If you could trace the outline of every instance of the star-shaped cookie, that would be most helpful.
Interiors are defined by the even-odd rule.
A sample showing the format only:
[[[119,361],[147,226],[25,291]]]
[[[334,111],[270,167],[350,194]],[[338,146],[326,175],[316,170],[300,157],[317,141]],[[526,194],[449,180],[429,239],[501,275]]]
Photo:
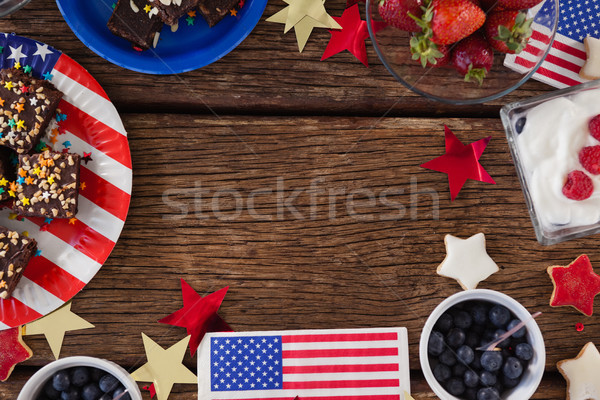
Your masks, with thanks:
[[[456,279],[462,288],[466,290],[475,289],[480,282],[499,270],[498,266],[486,252],[485,236],[482,232],[465,239],[461,239],[451,235],[445,235],[445,241],[447,256],[437,269],[437,274],[451,278]]]
[[[17,364],[30,358],[33,354],[30,348],[23,342],[21,328],[19,327],[15,327],[1,331],[0,332],[0,381],[6,381]]]
[[[588,342],[574,359],[561,360],[557,364],[557,368],[567,382],[567,400],[600,400],[600,379],[598,379],[598,372],[600,369],[600,354],[597,348],[592,342]]]
[[[572,306],[587,316],[593,315],[593,302],[595,297],[600,291],[600,276],[594,273],[591,263],[586,254],[580,256],[567,266],[553,266],[546,268],[554,285],[554,289],[550,301],[550,305],[554,307],[561,306]]]

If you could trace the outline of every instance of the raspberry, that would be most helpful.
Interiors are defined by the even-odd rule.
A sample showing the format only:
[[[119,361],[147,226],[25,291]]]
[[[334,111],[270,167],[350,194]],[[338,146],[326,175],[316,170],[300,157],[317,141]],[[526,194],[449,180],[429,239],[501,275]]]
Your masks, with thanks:
[[[590,120],[589,125],[589,130],[591,135],[596,139],[600,141],[600,114]]]
[[[596,175],[600,174],[600,146],[589,146],[582,149],[579,154],[579,160],[582,165],[586,170],[592,174]]]
[[[592,194],[594,188],[591,178],[581,171],[573,171],[568,174],[567,179],[563,187],[562,191],[565,196],[570,199],[580,201],[589,198]]]

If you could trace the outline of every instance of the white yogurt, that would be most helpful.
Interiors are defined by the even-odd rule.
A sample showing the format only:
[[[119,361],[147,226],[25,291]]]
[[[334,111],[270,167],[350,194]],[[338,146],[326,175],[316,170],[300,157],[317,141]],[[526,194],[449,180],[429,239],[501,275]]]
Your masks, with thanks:
[[[528,111],[526,115],[526,123],[521,134],[517,136],[516,142],[527,182],[528,189],[539,221],[546,231],[594,224],[600,221],[600,175],[589,174],[580,163],[578,155],[581,149],[587,146],[600,145],[599,141],[593,138],[589,133],[588,124],[591,118],[600,114],[600,89],[586,91],[564,98],[553,99],[537,106]],[[571,200],[563,195],[562,191],[568,172],[579,170],[589,175],[594,184],[594,191],[591,197],[582,201]]]

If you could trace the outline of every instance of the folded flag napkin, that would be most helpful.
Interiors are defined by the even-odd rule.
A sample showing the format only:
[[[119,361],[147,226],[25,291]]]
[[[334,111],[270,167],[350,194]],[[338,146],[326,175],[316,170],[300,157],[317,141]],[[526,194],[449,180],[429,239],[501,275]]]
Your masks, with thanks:
[[[390,399],[404,400],[404,392],[410,392],[407,328],[382,328],[376,329],[321,330],[208,333],[204,338],[198,350],[198,368],[199,400],[228,399],[261,399],[294,400],[297,395],[299,399],[340,400],[386,400]]]
[[[532,78],[558,88],[570,87],[587,81],[578,75],[586,59],[586,54],[583,42],[584,38],[588,36],[600,38],[600,0],[560,0],[559,20],[554,42],[550,51],[543,63]],[[538,11],[532,25],[533,34],[526,48],[519,55],[507,55],[504,62],[505,66],[521,73],[528,73],[533,67],[539,54],[547,48],[549,42],[554,21],[555,7],[554,0],[547,0],[532,11]]]

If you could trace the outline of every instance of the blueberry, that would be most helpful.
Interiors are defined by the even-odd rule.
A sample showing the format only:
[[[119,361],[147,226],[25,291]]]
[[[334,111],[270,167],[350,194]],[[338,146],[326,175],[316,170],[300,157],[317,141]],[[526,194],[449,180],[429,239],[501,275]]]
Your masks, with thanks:
[[[71,382],[74,386],[81,387],[83,386],[90,381],[90,375],[89,370],[85,367],[76,367],[71,370],[71,372],[70,376]]]
[[[93,383],[89,383],[83,387],[82,394],[83,400],[97,400],[103,393],[100,389],[97,383],[91,382]]]
[[[479,381],[479,377],[477,373],[471,370],[466,370],[463,376],[463,379],[465,386],[472,388],[476,387],[478,385]]]
[[[95,382],[98,382],[102,376],[104,376],[106,373],[107,372],[98,368],[90,368],[90,379]]]
[[[437,321],[434,327],[437,330],[443,333],[447,333],[454,325],[453,317],[448,313],[444,313]]]
[[[494,333],[493,337],[493,341],[494,341],[500,338],[500,336],[504,335],[506,332],[506,330],[502,329],[497,329]],[[510,341],[510,339],[508,338],[506,338],[497,345],[498,347],[503,348],[507,347],[509,345]]]
[[[47,398],[46,396],[42,394],[43,395],[39,395],[36,399],[37,400],[48,400],[48,396]]]
[[[477,400],[500,400],[500,396],[498,391],[494,388],[488,387],[480,389],[477,393]]]
[[[527,331],[526,330],[525,326],[524,326],[518,330],[514,333],[513,332],[512,337],[516,338],[520,338],[524,337]],[[522,322],[521,321],[517,319],[512,319],[509,323],[507,327],[507,331],[513,328],[518,324]]]
[[[445,348],[444,337],[441,333],[436,331],[432,331],[428,343],[428,353],[434,356],[439,356],[443,352]]]
[[[438,382],[444,382],[448,379],[449,379],[451,375],[451,371],[449,367],[448,366],[441,363],[440,362],[433,370],[433,374],[435,378]]]
[[[524,127],[526,123],[526,118],[524,117],[522,117],[518,119],[515,124],[515,129],[517,133],[518,134],[522,133]]]
[[[500,305],[495,305],[489,312],[489,319],[492,324],[499,328],[504,328],[510,319],[510,314],[509,310],[505,307]]]
[[[473,321],[471,315],[465,311],[462,311],[462,310],[457,312],[454,318],[454,323],[456,327],[465,330],[471,327]]]
[[[492,373],[486,370],[482,371],[479,378],[480,378],[481,382],[484,386],[491,386],[495,385],[497,381],[497,376]]]
[[[456,353],[457,357],[458,360],[467,365],[468,365],[472,362],[473,362],[475,354],[472,348],[465,345],[459,347]]]
[[[466,400],[477,400],[477,388],[467,388],[463,396],[464,396]]]
[[[107,393],[112,391],[119,385],[119,381],[113,376],[109,374],[106,374],[100,378],[99,383],[99,388],[103,391],[101,392]]]
[[[52,385],[54,389],[60,392],[61,392],[68,389],[70,385],[70,381],[68,372],[66,370],[62,370],[55,373],[52,379]]]
[[[510,379],[515,379],[521,376],[523,370],[523,366],[520,360],[514,357],[508,357],[505,362],[502,370],[505,376]]]
[[[486,370],[490,372],[494,372],[499,370],[502,366],[503,362],[503,358],[501,353],[497,351],[485,351],[481,357],[481,366]]]
[[[475,370],[479,370],[481,369],[480,356],[479,352],[477,354],[476,352],[473,362],[469,366]]]
[[[511,379],[504,375],[502,378],[502,383],[505,388],[509,389],[517,386],[520,381],[520,379],[519,378]]]
[[[470,314],[475,324],[483,325],[487,322],[487,318],[488,310],[486,306],[480,303],[475,303],[470,309]]]
[[[465,386],[462,380],[458,378],[454,377],[454,378],[449,379],[447,383],[446,384],[446,390],[451,394],[455,396],[459,396],[463,394],[465,390]]]
[[[125,390],[126,389],[122,386],[120,386],[112,393],[113,399],[121,395]],[[131,400],[129,393],[127,393],[123,395],[119,400]]]
[[[80,394],[79,389],[74,387],[71,387],[67,390],[62,392],[61,395],[60,399],[63,400],[80,400]]]
[[[60,391],[57,391],[53,386],[53,379],[45,383],[43,390],[45,395],[51,400],[58,400],[60,397]]]
[[[462,329],[456,328],[452,328],[446,337],[446,343],[450,346],[454,348],[456,348],[464,344],[466,337],[465,333]]]
[[[533,350],[532,346],[528,343],[521,343],[516,346],[515,350],[515,354],[518,359],[525,361],[530,361],[533,356]]]
[[[456,358],[453,352],[449,349],[443,352],[439,357],[439,361],[444,364],[448,366],[452,366],[457,363],[456,362]]]
[[[106,393],[104,394],[99,398],[97,399],[100,400],[113,400],[113,396],[109,394]]]

